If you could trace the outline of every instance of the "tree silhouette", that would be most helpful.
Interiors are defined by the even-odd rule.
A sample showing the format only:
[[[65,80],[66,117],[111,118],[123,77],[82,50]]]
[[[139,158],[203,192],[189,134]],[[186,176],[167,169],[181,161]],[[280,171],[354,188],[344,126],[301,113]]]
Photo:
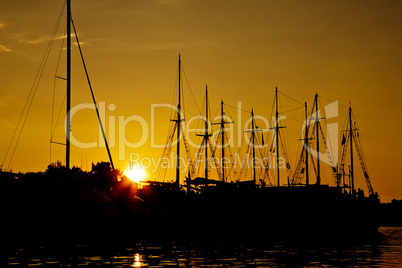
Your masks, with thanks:
[[[94,186],[99,189],[103,191],[105,191],[109,190],[114,187],[115,183],[117,182],[117,178],[121,176],[122,172],[118,169],[112,169],[110,162],[99,162],[95,164],[93,162],[92,165],[92,169],[91,171],[93,179]]]
[[[66,166],[62,165],[61,161],[57,161],[56,163],[49,164],[46,170],[45,174],[50,177],[60,178],[64,178],[68,176],[78,176],[83,175],[86,173],[85,172],[81,170],[81,168],[74,166],[69,170]]]

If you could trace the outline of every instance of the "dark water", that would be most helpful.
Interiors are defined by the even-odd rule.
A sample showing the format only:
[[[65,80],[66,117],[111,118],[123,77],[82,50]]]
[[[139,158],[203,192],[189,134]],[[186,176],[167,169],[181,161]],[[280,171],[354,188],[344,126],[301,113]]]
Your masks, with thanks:
[[[273,243],[269,241],[241,241],[192,241],[186,240],[174,241],[170,240],[136,241],[128,242],[123,245],[105,245],[86,243],[81,243],[70,245],[41,245],[21,247],[10,250],[4,261],[10,266],[19,267],[165,267],[169,266],[174,267],[402,267],[402,227],[382,227],[379,231],[379,235],[372,239],[357,242],[317,243],[308,243],[308,241],[299,241],[295,244]]]

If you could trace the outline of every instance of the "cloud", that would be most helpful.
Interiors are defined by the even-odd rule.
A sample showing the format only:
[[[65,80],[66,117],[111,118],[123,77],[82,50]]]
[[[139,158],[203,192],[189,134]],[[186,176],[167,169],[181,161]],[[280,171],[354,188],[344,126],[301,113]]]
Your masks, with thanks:
[[[30,45],[35,45],[50,41],[50,38],[48,37],[40,37],[40,38],[29,40],[25,38],[19,38],[19,42]],[[54,38],[54,41],[59,40],[65,39],[66,37],[66,35],[61,35]],[[74,34],[72,32],[71,34],[71,38],[74,43],[76,39]],[[80,41],[80,44],[82,45],[85,43]]]
[[[36,45],[44,42],[48,42],[49,40],[49,38],[43,37],[35,39],[32,40],[28,40],[23,38],[20,38],[18,41],[22,43],[24,43],[30,45]],[[56,40],[64,38],[62,37],[58,37],[56,38],[54,39]]]
[[[12,50],[5,46],[0,44],[0,52],[11,52]]]

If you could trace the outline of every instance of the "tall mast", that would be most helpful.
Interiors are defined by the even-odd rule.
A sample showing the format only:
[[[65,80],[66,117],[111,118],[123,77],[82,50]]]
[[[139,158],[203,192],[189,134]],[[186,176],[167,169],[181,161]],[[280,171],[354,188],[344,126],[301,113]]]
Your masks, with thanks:
[[[177,124],[177,145],[176,164],[176,186],[179,186],[180,182],[180,141],[181,121],[181,57],[179,53],[178,80],[178,100],[177,113],[178,117]]]
[[[320,185],[321,180],[320,173],[320,158],[319,151],[320,153],[319,146],[319,126],[318,109],[318,95],[317,92],[315,96],[316,112],[316,137],[317,155],[317,178],[316,185]]]
[[[276,87],[275,102],[276,100],[276,126],[275,130],[276,134],[276,150],[277,166],[276,164],[277,172],[277,180],[278,188],[280,185],[280,178],[279,161],[279,122],[278,104],[278,91]]]
[[[305,163],[306,181],[306,185],[309,185],[309,173],[308,166],[309,168],[308,161],[308,141],[308,126],[307,122],[308,118],[307,103],[306,101],[305,104],[305,119],[306,117],[305,126],[305,141],[304,139],[305,147]]]
[[[209,121],[208,116],[208,89],[206,85],[205,98],[205,125],[204,134],[196,134],[196,136],[200,136],[203,137],[203,140],[205,152],[204,159],[205,177],[206,185],[208,184],[207,179],[208,181],[208,144],[209,138],[212,134],[207,133],[209,132],[208,121]]]
[[[225,142],[224,131],[224,127],[225,123],[224,118],[223,104],[223,100],[221,100],[221,139],[222,149],[221,147],[222,153],[222,161],[221,159],[222,165],[222,181],[225,182],[225,153],[224,146]]]
[[[71,0],[67,0],[67,105],[66,132],[66,165],[67,169],[70,169],[70,132],[71,130],[70,121],[71,93]]]
[[[251,112],[252,118],[252,140],[253,156],[252,160],[253,170],[253,178],[254,186],[256,183],[256,179],[255,162],[255,130],[254,121],[254,117],[253,108]]]
[[[208,90],[206,85],[206,102],[205,107],[206,111],[205,126],[204,142],[205,152],[205,176],[206,182],[208,179]]]
[[[351,160],[350,171],[350,175],[352,192],[354,192],[354,172],[353,155],[353,137],[352,112],[351,104],[350,103],[349,112],[349,127],[350,145],[350,156]]]

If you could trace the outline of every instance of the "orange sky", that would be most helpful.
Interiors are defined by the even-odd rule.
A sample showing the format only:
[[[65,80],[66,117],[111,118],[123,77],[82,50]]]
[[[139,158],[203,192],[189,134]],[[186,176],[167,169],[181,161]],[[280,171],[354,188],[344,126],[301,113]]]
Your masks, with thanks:
[[[402,198],[401,165],[401,102],[402,22],[400,1],[199,1],[164,0],[158,1],[101,0],[72,1],[72,11],[97,100],[116,107],[114,111],[106,110],[107,128],[110,122],[109,117],[115,117],[117,136],[119,117],[140,116],[150,123],[151,104],[172,103],[177,71],[178,53],[182,55],[184,69],[197,102],[201,107],[206,83],[210,91],[211,112],[218,110],[221,99],[235,107],[240,100],[245,111],[253,109],[257,114],[270,117],[275,88],[301,102],[308,101],[310,108],[315,92],[326,99],[335,100],[346,107],[351,100],[362,133],[366,157],[373,186],[383,201]],[[0,125],[0,161],[4,157],[63,3],[62,0],[17,1],[3,0],[0,11]],[[14,172],[43,171],[50,161],[65,160],[62,146],[53,145],[51,160],[49,146],[54,77],[61,41],[56,39],[11,166]],[[92,102],[79,59],[78,50],[74,47],[73,58],[72,106]],[[98,139],[96,116],[93,111],[87,110],[77,115],[72,125],[73,135],[87,143]],[[72,146],[72,164],[86,168],[90,163],[108,159],[104,148],[83,149]],[[145,157],[159,157],[163,150],[152,148],[149,141],[139,149],[126,148],[126,159],[119,162],[119,140],[111,150],[117,167],[123,170],[128,167],[128,153],[137,153]],[[157,115],[156,140],[162,144],[166,139],[169,116],[161,113]],[[138,141],[142,134],[137,123],[127,124],[125,135],[131,142]],[[56,85],[56,116],[60,109],[64,94],[64,81],[57,80]],[[63,142],[63,117],[58,124],[54,140]],[[188,90],[185,94],[189,111],[198,113]],[[65,76],[65,54],[61,59],[58,75]],[[339,126],[343,125],[346,109],[340,107]],[[300,131],[296,123],[295,134],[288,136],[297,142]],[[285,109],[299,106],[290,102],[283,104]],[[291,159],[295,162],[297,150],[293,149]],[[58,37],[63,36],[64,24],[58,31]],[[247,113],[243,113],[243,124],[248,118]]]

